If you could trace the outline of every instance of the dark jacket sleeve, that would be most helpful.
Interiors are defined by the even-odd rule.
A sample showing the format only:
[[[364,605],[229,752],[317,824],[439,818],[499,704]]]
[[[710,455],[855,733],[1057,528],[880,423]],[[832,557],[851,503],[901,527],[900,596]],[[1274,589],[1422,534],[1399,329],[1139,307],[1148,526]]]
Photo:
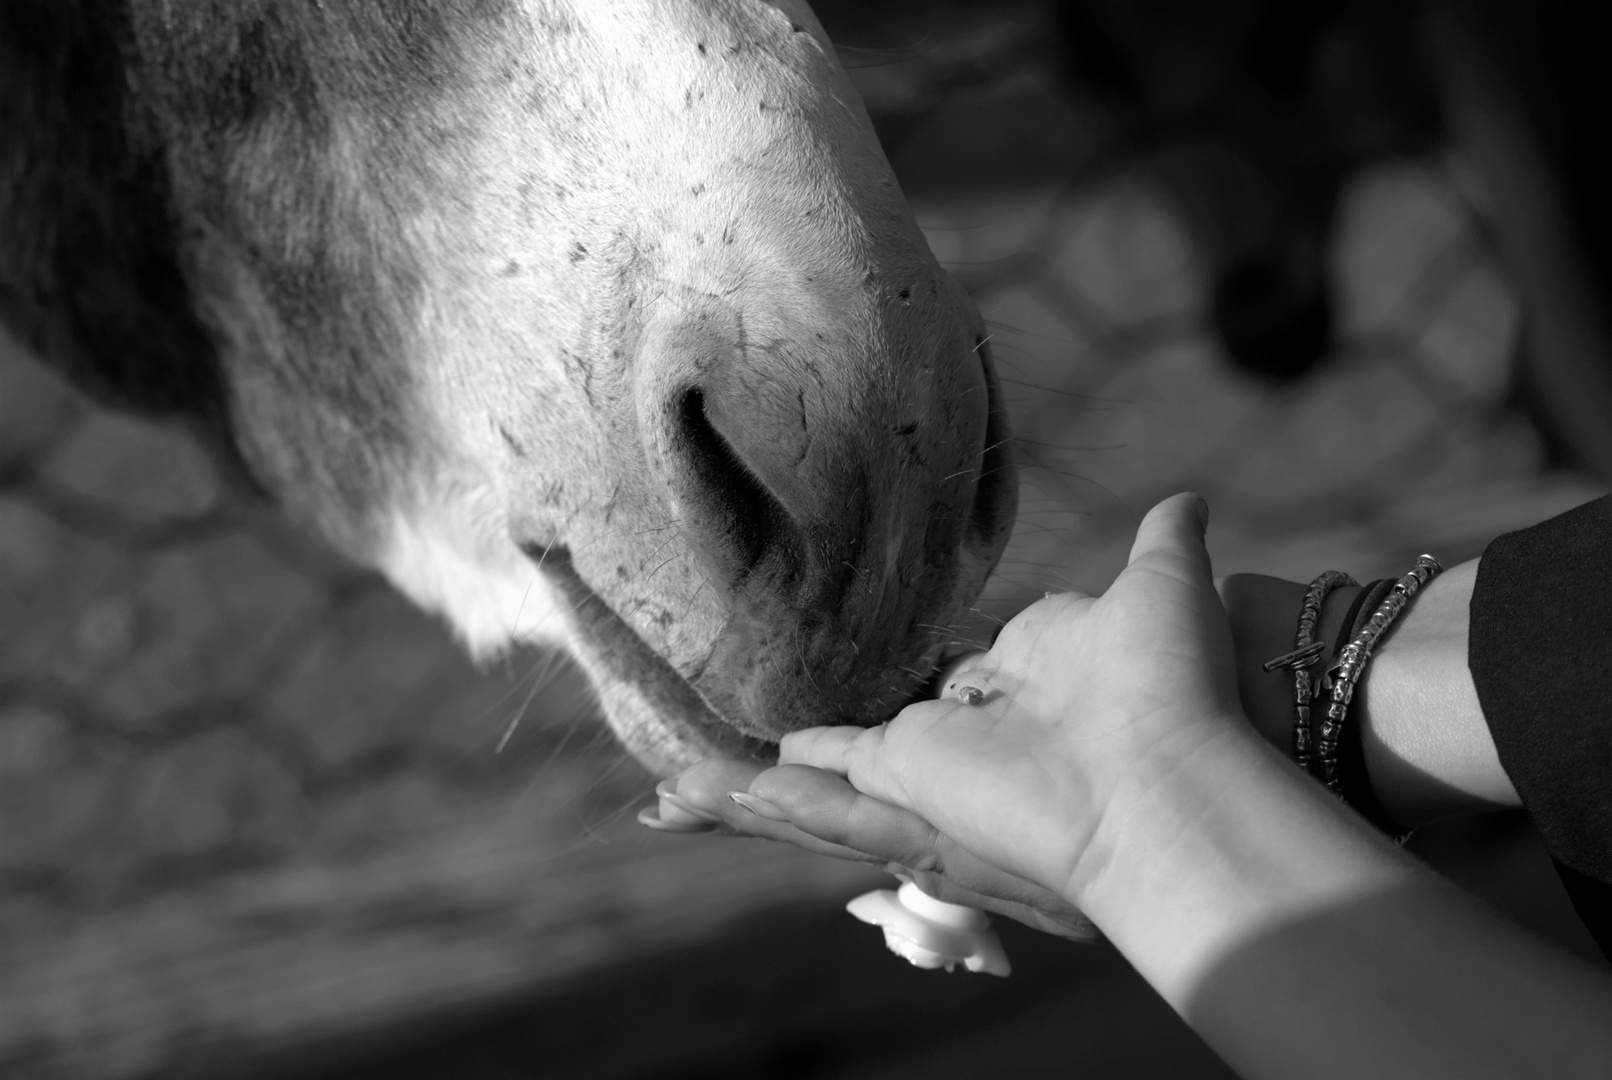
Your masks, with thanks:
[[[1530,529],[1502,536],[1488,547],[1481,560],[1470,606],[1469,667],[1501,762],[1550,853],[1579,914],[1608,958],[1612,960],[1612,499],[1594,501]]]

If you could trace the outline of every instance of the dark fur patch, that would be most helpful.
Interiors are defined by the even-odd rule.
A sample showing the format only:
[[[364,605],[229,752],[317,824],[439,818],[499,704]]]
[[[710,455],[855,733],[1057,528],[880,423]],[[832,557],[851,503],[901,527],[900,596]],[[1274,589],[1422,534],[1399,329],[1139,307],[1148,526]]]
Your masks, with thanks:
[[[179,262],[180,228],[173,214],[167,167],[147,103],[131,91],[127,60],[133,39],[126,6],[104,0],[15,0],[0,6],[0,140],[5,156],[0,169],[0,317],[24,343],[90,392],[121,405],[156,412],[184,412],[218,422],[224,415],[224,390],[208,337],[196,316]]]
[[[475,136],[444,103],[467,89],[505,30],[506,0],[401,0],[382,5],[352,2],[15,0],[0,7],[0,109],[10,166],[0,173],[0,314],[33,349],[83,385],[131,408],[198,415],[232,429],[245,455],[270,488],[291,494],[330,532],[352,534],[409,454],[412,423],[406,328],[419,297],[418,254],[405,249],[400,224],[433,211],[452,183],[456,142]]]

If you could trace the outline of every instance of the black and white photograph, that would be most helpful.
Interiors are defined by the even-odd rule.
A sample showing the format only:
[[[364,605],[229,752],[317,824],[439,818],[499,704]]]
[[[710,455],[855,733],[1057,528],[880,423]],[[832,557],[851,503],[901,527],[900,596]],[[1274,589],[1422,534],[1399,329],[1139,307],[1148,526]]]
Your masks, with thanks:
[[[1525,0],[0,0],[0,1077],[4,1080],[1532,1080],[1612,1077],[1612,65],[1594,4]]]

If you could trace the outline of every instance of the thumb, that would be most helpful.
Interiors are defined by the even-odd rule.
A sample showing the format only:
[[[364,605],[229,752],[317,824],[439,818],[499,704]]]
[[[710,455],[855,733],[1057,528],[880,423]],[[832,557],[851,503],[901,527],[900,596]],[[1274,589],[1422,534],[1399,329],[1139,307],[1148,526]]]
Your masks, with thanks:
[[[1208,519],[1208,504],[1194,493],[1182,493],[1164,500],[1152,508],[1140,523],[1127,566],[1153,568],[1179,575],[1188,580],[1198,579],[1209,580],[1211,576],[1210,560],[1204,544],[1204,535]]]

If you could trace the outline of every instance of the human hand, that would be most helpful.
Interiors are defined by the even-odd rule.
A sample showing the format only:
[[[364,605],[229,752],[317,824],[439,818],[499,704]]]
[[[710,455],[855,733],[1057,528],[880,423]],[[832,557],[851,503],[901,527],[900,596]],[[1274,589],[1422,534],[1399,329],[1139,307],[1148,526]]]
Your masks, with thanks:
[[[915,865],[911,858],[961,889],[998,897],[1007,877],[1026,884],[1013,900],[1035,904],[1056,896],[1078,903],[1094,840],[1120,790],[1169,782],[1210,740],[1252,735],[1239,716],[1226,619],[1210,578],[1195,498],[1178,496],[1156,506],[1143,522],[1127,568],[1102,598],[1063,593],[1033,605],[1005,627],[993,648],[955,676],[984,690],[982,704],[972,707],[953,699],[913,704],[881,728],[813,728],[784,738],[779,766],[744,776],[719,763],[702,763],[677,781],[676,794],[746,832],[775,835],[719,805],[713,789],[745,779],[744,794],[764,800],[756,814],[816,842],[828,853]]]
[[[658,785],[660,819],[701,820],[724,835],[743,835],[786,842],[815,853],[877,865],[904,881],[914,881],[931,897],[1005,916],[1044,932],[1076,940],[1089,940],[1097,935],[1089,919],[1060,895],[980,860],[913,812],[859,793],[843,776],[801,765],[766,766],[753,762],[713,757]]]

